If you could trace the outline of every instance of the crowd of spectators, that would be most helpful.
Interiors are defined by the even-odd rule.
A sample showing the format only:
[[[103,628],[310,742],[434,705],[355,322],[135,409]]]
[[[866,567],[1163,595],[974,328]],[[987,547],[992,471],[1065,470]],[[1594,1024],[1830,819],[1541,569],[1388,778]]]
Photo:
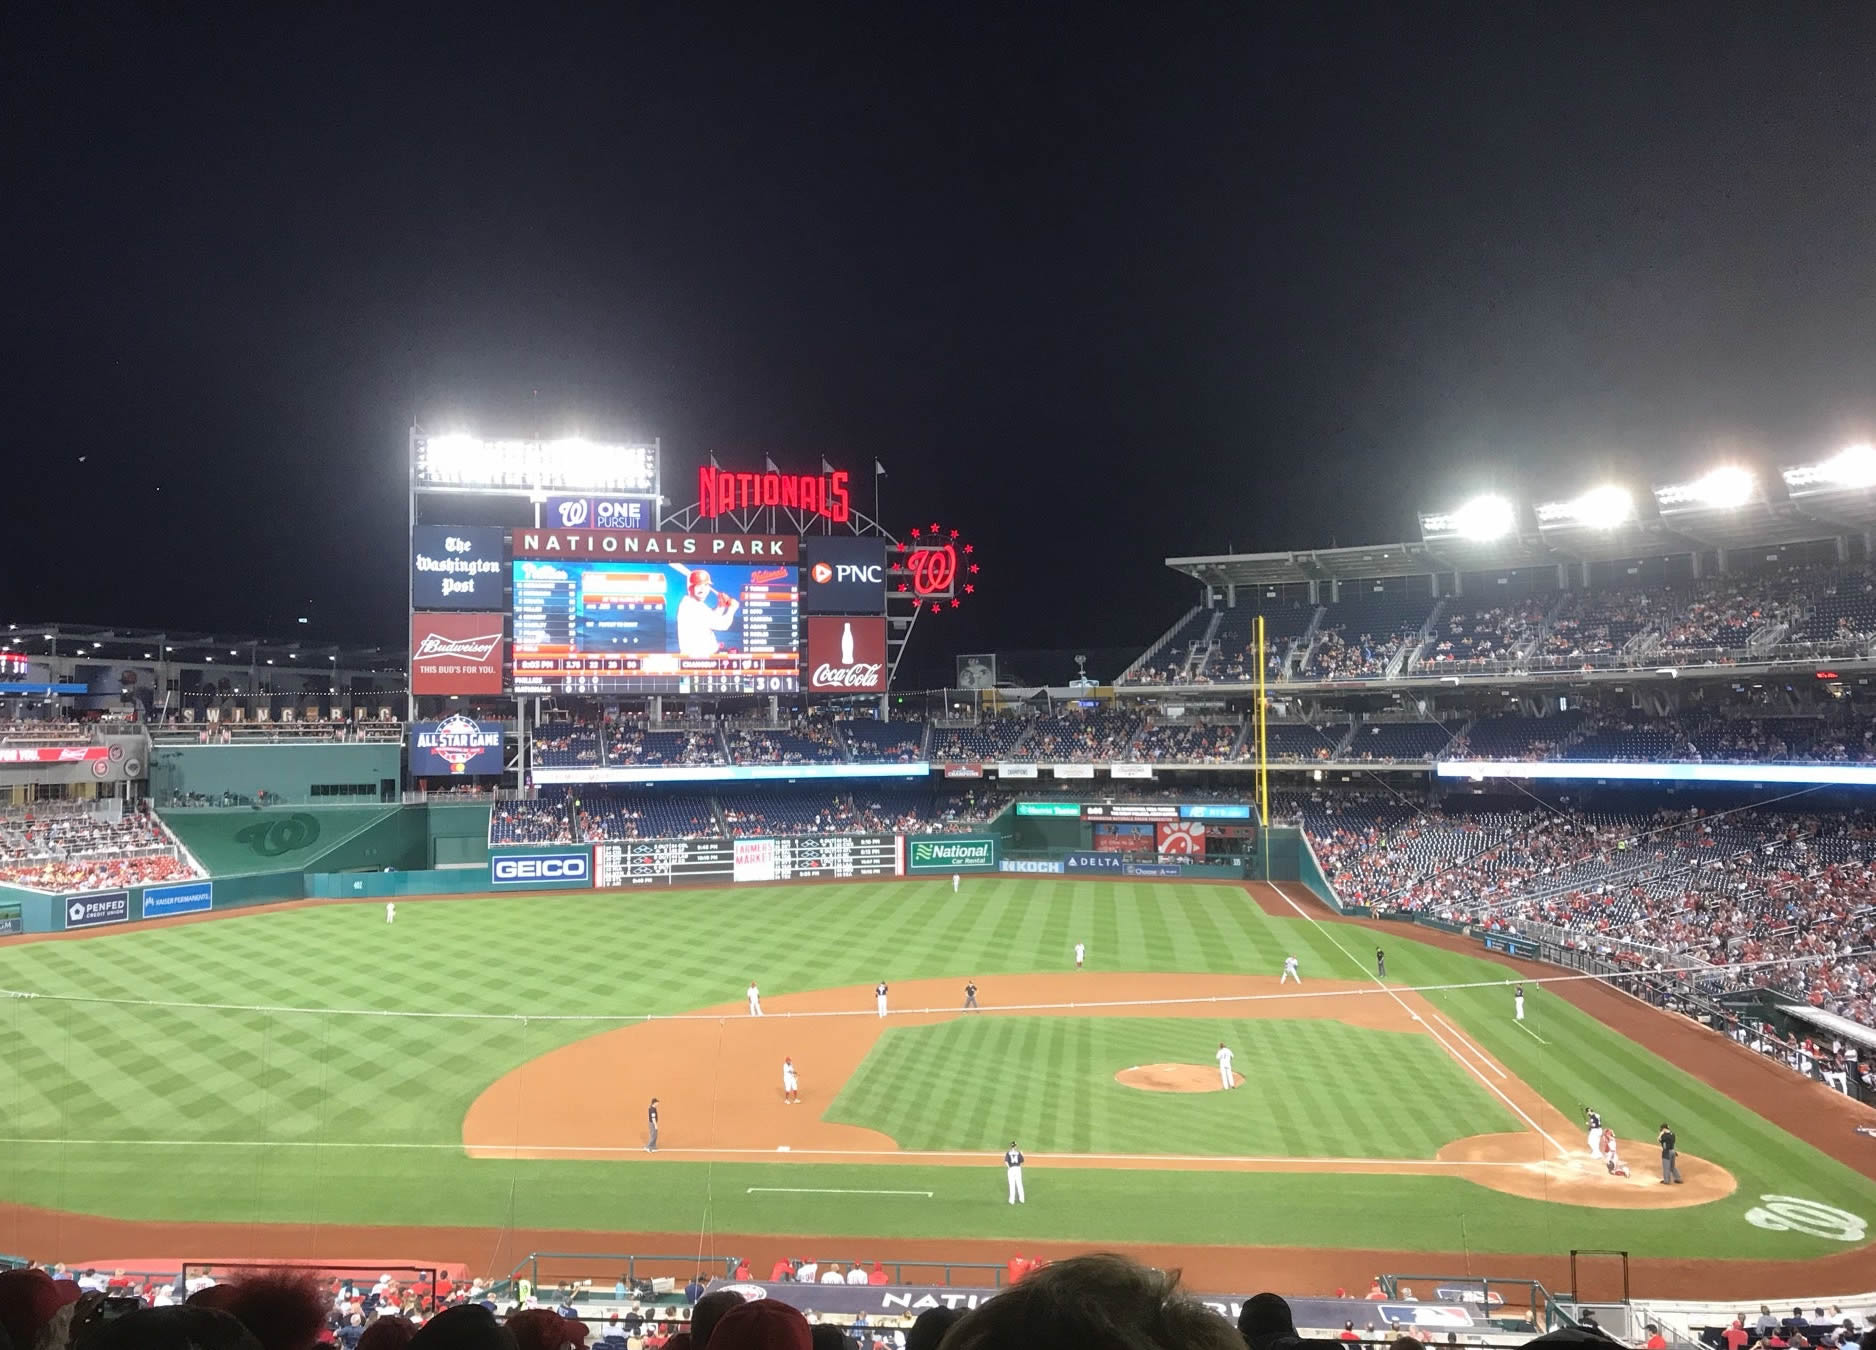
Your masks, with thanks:
[[[926,727],[923,721],[894,720],[884,721],[874,718],[861,718],[839,721],[838,729],[855,763],[912,763],[924,759]]]
[[[817,711],[812,710],[792,717],[788,728],[724,728],[731,761],[737,764],[789,765],[842,762],[844,758],[832,719]]]
[[[1036,719],[1032,732],[1024,744],[1021,758],[1047,762],[1104,762],[1125,758],[1128,745],[1139,725],[1138,719],[1129,713],[1111,710],[1062,709],[1053,715]]]
[[[1129,761],[1152,763],[1190,763],[1217,764],[1229,762],[1245,727],[1241,723],[1177,722],[1157,722],[1149,720],[1127,749],[1123,758]]]
[[[491,808],[489,835],[489,844],[549,844],[573,842],[573,828],[564,797],[544,794],[541,798],[497,801]]]
[[[161,822],[139,802],[121,810],[113,803],[47,802],[0,811],[0,882],[51,891],[102,890],[191,878],[197,875]]]
[[[1443,606],[1428,643],[1419,656],[1420,668],[1453,668],[1482,663],[1503,664],[1517,659],[1541,629],[1547,608],[1543,600],[1529,599],[1512,604],[1479,608],[1452,608]]]

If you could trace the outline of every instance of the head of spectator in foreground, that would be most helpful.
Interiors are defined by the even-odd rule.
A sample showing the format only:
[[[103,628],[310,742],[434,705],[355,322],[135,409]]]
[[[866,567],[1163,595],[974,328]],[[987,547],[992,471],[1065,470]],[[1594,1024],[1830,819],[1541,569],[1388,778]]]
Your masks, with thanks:
[[[419,1327],[403,1316],[379,1316],[363,1332],[354,1350],[403,1350],[416,1335]]]
[[[813,1350],[811,1329],[803,1314],[791,1306],[774,1299],[755,1299],[731,1309],[720,1317],[711,1336],[708,1350]]]
[[[493,1312],[479,1302],[448,1308],[426,1323],[409,1343],[412,1350],[518,1350],[514,1337],[497,1321]]]
[[[701,1350],[708,1345],[715,1327],[720,1319],[729,1311],[744,1302],[743,1295],[731,1289],[724,1288],[710,1292],[698,1300],[691,1312],[691,1335],[695,1350]]]
[[[73,1281],[55,1278],[43,1269],[24,1268],[0,1272],[0,1330],[10,1338],[15,1350],[31,1350],[41,1330],[58,1311],[78,1298],[79,1290]]]
[[[854,1350],[855,1343],[840,1326],[826,1323],[820,1323],[810,1326],[812,1350]]]
[[[225,1301],[219,1304],[253,1334],[264,1350],[312,1350],[326,1329],[328,1298],[317,1275],[307,1272],[272,1270],[243,1274],[221,1288],[229,1291]]]
[[[1300,1347],[1301,1343],[1295,1328],[1292,1310],[1284,1299],[1272,1293],[1258,1293],[1245,1302],[1240,1314],[1238,1328],[1251,1350],[1276,1350],[1280,1347]]]
[[[906,1333],[905,1350],[936,1350],[948,1330],[965,1316],[964,1309],[951,1307],[933,1307],[921,1312]]]
[[[1092,1254],[1052,1263],[967,1314],[945,1337],[944,1350],[1161,1350],[1245,1350],[1243,1341],[1231,1324],[1194,1299],[1177,1292],[1177,1275],[1151,1269],[1116,1254]]]
[[[261,1350],[261,1343],[236,1318],[219,1309],[185,1306],[139,1310],[103,1325],[82,1340],[83,1350]]]
[[[548,1309],[531,1309],[512,1315],[507,1319],[506,1326],[515,1339],[518,1350],[584,1350],[587,1331],[584,1323],[564,1316],[559,1312]]]

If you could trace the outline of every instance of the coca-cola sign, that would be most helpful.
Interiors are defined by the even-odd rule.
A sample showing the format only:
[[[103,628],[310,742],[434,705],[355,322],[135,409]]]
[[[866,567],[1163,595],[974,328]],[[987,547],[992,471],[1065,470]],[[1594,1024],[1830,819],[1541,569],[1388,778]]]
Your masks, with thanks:
[[[886,620],[882,617],[832,617],[807,615],[807,633],[804,688],[810,692],[851,693],[878,693],[886,691],[888,682]]]
[[[414,694],[500,694],[503,688],[505,617],[499,613],[470,613],[448,614],[418,613],[412,615],[411,638],[411,687]]]

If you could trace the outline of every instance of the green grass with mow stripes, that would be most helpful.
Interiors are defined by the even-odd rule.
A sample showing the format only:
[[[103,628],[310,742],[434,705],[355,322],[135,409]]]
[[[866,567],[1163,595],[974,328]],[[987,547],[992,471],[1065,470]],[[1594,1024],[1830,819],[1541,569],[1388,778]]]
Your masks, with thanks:
[[[1312,1157],[1429,1158],[1446,1142],[1466,1135],[1517,1129],[1520,1122],[1431,1039],[1412,1033],[1366,1030],[1329,1020],[1154,1018],[986,1017],[887,1031],[826,1113],[829,1119],[884,1131],[905,1149],[999,1151],[1014,1135],[1027,1151]],[[1147,1063],[1188,1063],[1215,1074],[1212,1057],[1220,1041],[1230,1046],[1247,1086],[1230,1092],[1158,1093],[1116,1083],[1116,1071]]]
[[[1690,1211],[1607,1211],[1518,1200],[1454,1178],[1093,1170],[1050,1161],[1048,1151],[1087,1142],[1168,1150],[1318,1152],[1334,1141],[1361,1153],[1430,1151],[1451,1135],[1503,1128],[1503,1108],[1448,1060],[1390,1048],[1386,1075],[1308,1043],[1260,1061],[1269,1021],[1217,1036],[1204,1022],[954,1022],[930,1042],[950,1081],[940,1086],[896,1066],[899,1028],[838,1105],[913,1144],[937,1141],[1001,1148],[1011,1116],[1031,1135],[1030,1205],[1007,1207],[994,1152],[978,1167],[467,1160],[460,1151],[460,1119],[477,1092],[512,1067],[629,1017],[736,1002],[750,977],[769,995],[888,980],[1064,970],[1081,940],[1094,970],[1277,973],[1286,954],[1299,956],[1305,977],[1367,978],[1374,937],[1355,927],[1265,915],[1241,890],[1225,886],[994,876],[968,879],[959,897],[942,880],[402,902],[393,928],[378,904],[337,904],[0,948],[0,989],[40,995],[0,1001],[0,1200],[136,1218],[686,1230],[705,1222],[722,1231],[1363,1246],[1502,1253],[1619,1246],[1638,1256],[1808,1258],[1846,1249],[1828,1237],[1754,1227],[1745,1216],[1768,1193],[1822,1201],[1876,1222],[1876,1186],[1533,985],[1527,1026],[1512,1023],[1506,969],[1390,934],[1389,977],[1402,984],[1479,986],[1429,991],[1434,1007],[1566,1113],[1590,1101],[1629,1139],[1641,1167],[1656,1123],[1672,1119],[1688,1152],[1719,1161],[1740,1179],[1737,1195]],[[1200,1099],[1120,1092],[1106,1058],[1143,1059],[1159,1028],[1234,1042],[1239,1068],[1268,1086]],[[750,1195],[750,1186],[930,1189],[931,1199]],[[1030,1037],[1006,1063],[1001,1048],[961,1038]],[[1304,1038],[1334,1034],[1314,1022],[1293,1024]]]

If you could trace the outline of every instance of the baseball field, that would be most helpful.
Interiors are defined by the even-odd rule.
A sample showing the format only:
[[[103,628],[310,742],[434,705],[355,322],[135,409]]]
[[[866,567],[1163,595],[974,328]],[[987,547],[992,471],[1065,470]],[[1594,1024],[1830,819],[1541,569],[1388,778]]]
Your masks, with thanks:
[[[1297,888],[992,877],[935,880],[399,902],[394,926],[380,904],[317,904],[1,946],[0,1249],[75,1260],[132,1252],[418,1252],[500,1272],[535,1248],[913,1259],[944,1252],[964,1261],[1102,1245],[1140,1251],[1210,1287],[1355,1285],[1380,1268],[1552,1275],[1573,1247],[1630,1251],[1640,1292],[1832,1287],[1870,1269],[1876,1141],[1853,1132],[1854,1107],[1709,1033],[1558,970],[1490,961],[1462,939],[1335,919]],[[1587,1154],[1580,1114],[1586,1103],[1619,1133],[1632,1176],[1612,1176]],[[1654,1132],[1665,1119],[1679,1132],[1684,1186],[1660,1186]],[[1007,1204],[1001,1152],[1014,1139],[1027,1154],[1027,1204]],[[646,1152],[646,1105],[660,1098],[660,1150]],[[801,1104],[782,1100],[783,1057],[800,1071]],[[1215,1057],[1230,1046],[1235,1087],[1224,1091]],[[1526,1021],[1513,1020],[1510,980],[1528,991]],[[742,995],[758,982],[766,1015],[749,1017]],[[1288,955],[1298,957],[1303,985],[1278,980]],[[889,983],[891,1015],[876,1015],[873,987]],[[965,981],[977,982],[980,1010],[962,1010]]]

